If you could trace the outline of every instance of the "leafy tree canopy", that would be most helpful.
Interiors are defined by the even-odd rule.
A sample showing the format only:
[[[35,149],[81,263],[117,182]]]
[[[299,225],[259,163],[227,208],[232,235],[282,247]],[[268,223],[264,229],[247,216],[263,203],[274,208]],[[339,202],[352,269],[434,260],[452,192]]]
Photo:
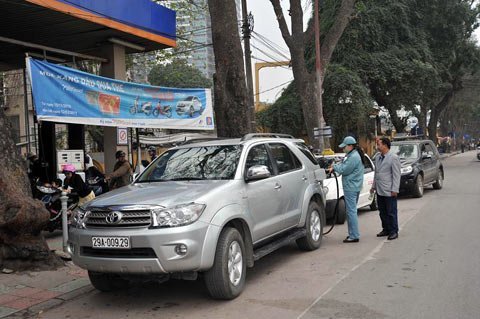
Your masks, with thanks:
[[[167,64],[154,66],[149,74],[148,79],[152,85],[168,87],[187,88],[209,88],[212,86],[212,82],[207,78],[197,69],[193,66],[189,65],[185,60],[175,60]]]

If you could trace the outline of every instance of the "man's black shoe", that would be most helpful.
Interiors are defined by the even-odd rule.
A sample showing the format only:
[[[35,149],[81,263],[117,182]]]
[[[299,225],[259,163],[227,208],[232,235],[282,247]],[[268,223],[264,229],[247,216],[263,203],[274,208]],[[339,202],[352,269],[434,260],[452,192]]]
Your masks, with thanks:
[[[354,243],[359,242],[359,241],[358,237],[357,239],[352,239],[348,237],[344,240],[343,239],[343,243]]]
[[[390,234],[387,239],[389,240],[393,240],[398,238],[398,233],[392,233],[394,234]]]
[[[376,235],[378,237],[384,237],[389,235],[389,233],[383,230]]]

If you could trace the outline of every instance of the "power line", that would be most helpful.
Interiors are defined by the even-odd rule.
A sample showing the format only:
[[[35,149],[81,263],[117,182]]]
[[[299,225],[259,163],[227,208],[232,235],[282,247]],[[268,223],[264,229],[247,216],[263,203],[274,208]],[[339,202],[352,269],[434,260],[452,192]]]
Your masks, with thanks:
[[[272,62],[273,59],[273,62],[283,62],[262,50],[255,46],[256,45],[251,44],[252,47],[265,55],[272,60],[270,61],[263,60],[259,58],[256,59],[266,62]],[[286,69],[288,69],[290,68],[283,66],[279,66]]]
[[[269,50],[274,51],[272,52],[278,55],[283,59],[286,60],[290,60],[290,57],[284,54],[267,43],[261,41],[257,42],[261,44],[264,46]],[[253,39],[258,40],[257,38],[253,37],[252,37]],[[266,54],[263,52],[262,52],[262,53]]]
[[[294,81],[292,80],[294,79],[287,81],[274,87],[268,89],[260,92],[258,93],[255,94],[260,94],[271,91],[286,84],[288,84]]]
[[[285,48],[272,41],[258,32],[252,31],[252,32],[255,36],[259,38],[270,46],[275,47],[275,49],[286,54],[287,54],[291,53]]]

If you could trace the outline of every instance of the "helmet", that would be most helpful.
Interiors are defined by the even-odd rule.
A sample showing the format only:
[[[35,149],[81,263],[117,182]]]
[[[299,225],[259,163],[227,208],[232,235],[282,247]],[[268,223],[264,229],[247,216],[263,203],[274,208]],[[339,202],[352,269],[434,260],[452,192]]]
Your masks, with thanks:
[[[121,150],[120,150],[116,152],[115,155],[116,159],[120,158],[121,156],[125,156],[125,152]]]
[[[76,170],[74,166],[74,165],[68,163],[63,165],[62,166],[62,170],[64,173],[69,172],[74,173]]]
[[[148,152],[156,152],[156,148],[153,146],[149,146],[147,149]]]

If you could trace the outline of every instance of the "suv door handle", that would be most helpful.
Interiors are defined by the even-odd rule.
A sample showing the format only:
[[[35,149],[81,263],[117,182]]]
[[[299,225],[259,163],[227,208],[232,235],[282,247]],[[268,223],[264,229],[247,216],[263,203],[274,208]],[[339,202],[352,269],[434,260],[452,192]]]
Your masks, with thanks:
[[[274,189],[280,189],[282,186],[280,184],[276,183]]]
[[[302,180],[305,181],[307,181],[308,178],[306,176],[302,176]]]

